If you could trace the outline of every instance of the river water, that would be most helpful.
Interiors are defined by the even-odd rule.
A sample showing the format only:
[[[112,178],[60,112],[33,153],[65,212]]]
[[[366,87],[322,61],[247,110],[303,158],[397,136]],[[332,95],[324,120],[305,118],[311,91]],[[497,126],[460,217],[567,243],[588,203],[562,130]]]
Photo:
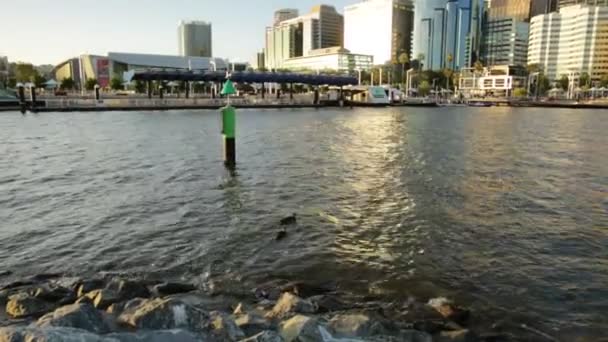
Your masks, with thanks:
[[[31,115],[0,114],[0,268],[14,271],[17,276],[50,271],[84,275],[102,271],[128,272],[189,280],[216,279],[219,284],[251,288],[256,282],[276,278],[334,281],[342,288],[392,301],[445,295],[471,306],[475,314],[492,322],[506,320],[530,326],[554,336],[603,336],[608,330],[608,111],[506,108],[404,108],[400,109],[240,110],[237,129],[238,167],[233,176],[222,165],[218,113],[211,111],[72,113]],[[294,212],[298,215],[298,226],[289,228],[287,239],[274,242],[278,220]]]

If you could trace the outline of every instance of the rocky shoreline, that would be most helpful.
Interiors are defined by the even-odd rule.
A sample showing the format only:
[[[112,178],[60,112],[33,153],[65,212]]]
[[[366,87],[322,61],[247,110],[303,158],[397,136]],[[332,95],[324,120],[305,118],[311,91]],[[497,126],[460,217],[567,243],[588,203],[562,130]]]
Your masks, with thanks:
[[[437,298],[424,303],[411,300],[406,303],[392,304],[381,304],[373,302],[353,303],[334,288],[301,282],[297,283],[278,280],[261,285],[251,291],[250,298],[220,298],[197,288],[194,284],[162,282],[138,279],[117,275],[102,275],[88,279],[51,274],[42,274],[23,280],[11,282],[0,287],[0,303],[5,309],[0,316],[0,342],[57,342],[61,341],[102,342],[160,341],[167,342],[216,341],[269,342],[316,341],[339,342],[388,341],[424,342],[497,341],[509,340],[506,335],[491,334],[479,335],[467,328],[471,315],[469,311],[454,304],[444,298]]]

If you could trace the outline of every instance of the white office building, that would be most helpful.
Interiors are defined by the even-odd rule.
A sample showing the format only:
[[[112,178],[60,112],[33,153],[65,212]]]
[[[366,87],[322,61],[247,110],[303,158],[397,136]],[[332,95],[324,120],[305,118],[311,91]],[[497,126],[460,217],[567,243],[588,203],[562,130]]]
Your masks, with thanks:
[[[306,56],[291,58],[286,60],[282,66],[286,69],[299,71],[309,70],[321,72],[325,70],[333,70],[352,73],[358,70],[370,70],[373,66],[373,56],[369,55],[354,54],[346,49],[338,47],[314,50]]]
[[[333,47],[343,47],[343,16],[338,13],[333,6],[319,5],[312,8],[310,13],[276,23],[277,17],[284,18],[296,13],[287,14],[283,13],[283,17],[278,16],[275,12],[275,24],[271,27],[266,27],[265,64],[266,68],[271,69],[279,69],[284,68],[284,63],[287,59],[308,56],[315,50]]]
[[[178,53],[180,56],[193,57],[213,57],[212,44],[212,27],[211,23],[200,21],[180,21],[178,28]]]
[[[604,75],[608,74],[608,6],[575,5],[561,8],[558,13],[552,13],[533,17],[530,26],[530,34],[528,50],[528,64],[538,64],[550,80],[558,79],[564,74],[572,79],[576,79],[583,73],[589,74],[592,80],[598,80]]]
[[[411,59],[412,49],[412,37],[414,22],[413,2],[409,0],[366,0],[359,3],[345,7],[344,12],[344,47],[354,52],[373,56],[375,64],[383,64],[392,60],[396,60],[401,53],[406,53]]]

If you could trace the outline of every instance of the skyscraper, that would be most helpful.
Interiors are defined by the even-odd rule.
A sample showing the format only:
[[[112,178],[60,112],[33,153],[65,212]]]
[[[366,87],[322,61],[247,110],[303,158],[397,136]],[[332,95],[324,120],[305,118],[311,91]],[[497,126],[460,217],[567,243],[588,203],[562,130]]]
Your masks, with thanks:
[[[182,56],[211,57],[213,53],[212,48],[212,27],[211,23],[200,21],[180,21],[178,28],[178,54]]]
[[[504,65],[525,66],[527,63],[529,27],[530,19],[534,16],[541,14],[549,13],[555,10],[555,0],[491,0],[487,2],[486,11],[483,22],[482,36],[481,59],[485,65]]]
[[[438,70],[448,67],[455,70],[470,66],[479,59],[480,39],[483,9],[483,0],[417,0],[415,7],[415,14],[416,22],[414,28],[413,58],[420,59],[425,69]]]
[[[344,46],[353,52],[373,55],[373,59],[376,64],[381,64],[398,59],[399,55],[406,53],[411,59],[412,51],[411,41],[414,28],[414,6],[411,0],[367,0],[356,4],[345,7],[344,12],[345,31]]]
[[[554,80],[564,75],[577,79],[582,73],[588,73],[592,80],[598,80],[603,76],[608,74],[608,6],[595,6],[575,5],[560,8],[559,13],[551,13],[534,17],[531,22],[529,46],[528,51],[528,63],[539,65],[549,79]]]
[[[299,11],[296,9],[281,9],[274,12],[274,21],[273,25],[276,26],[282,22],[291,19],[295,18],[299,16]]]
[[[319,5],[312,8],[311,12],[305,15],[282,21],[266,28],[265,64],[267,68],[271,69],[282,68],[284,60],[291,58],[311,55],[311,51],[324,48],[343,46],[343,17],[336,11],[334,7],[325,5]],[[277,17],[277,13],[275,13],[275,21]]]
[[[548,13],[556,10],[556,0],[489,0],[487,3],[487,17],[495,19],[496,18],[512,18],[518,21],[522,21],[529,22],[531,18],[536,15]]]
[[[560,9],[564,7],[579,4],[595,5],[599,5],[608,6],[608,0],[559,0],[558,8]]]

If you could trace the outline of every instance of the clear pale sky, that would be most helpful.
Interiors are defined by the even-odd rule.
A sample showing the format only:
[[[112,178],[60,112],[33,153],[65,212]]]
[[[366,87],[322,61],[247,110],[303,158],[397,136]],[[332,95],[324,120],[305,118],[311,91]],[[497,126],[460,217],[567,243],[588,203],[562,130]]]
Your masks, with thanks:
[[[177,54],[177,23],[181,19],[211,21],[213,25],[213,47],[215,56],[242,61],[251,61],[255,52],[264,48],[264,28],[271,24],[274,10],[287,7],[300,9],[300,13],[307,13],[311,7],[322,2],[317,0],[0,0],[0,55],[7,55],[11,61],[25,61],[37,64],[56,64],[68,58],[85,53],[106,55],[108,51],[168,54]],[[327,4],[333,5],[341,14],[345,5],[359,2],[359,0],[327,0]]]

